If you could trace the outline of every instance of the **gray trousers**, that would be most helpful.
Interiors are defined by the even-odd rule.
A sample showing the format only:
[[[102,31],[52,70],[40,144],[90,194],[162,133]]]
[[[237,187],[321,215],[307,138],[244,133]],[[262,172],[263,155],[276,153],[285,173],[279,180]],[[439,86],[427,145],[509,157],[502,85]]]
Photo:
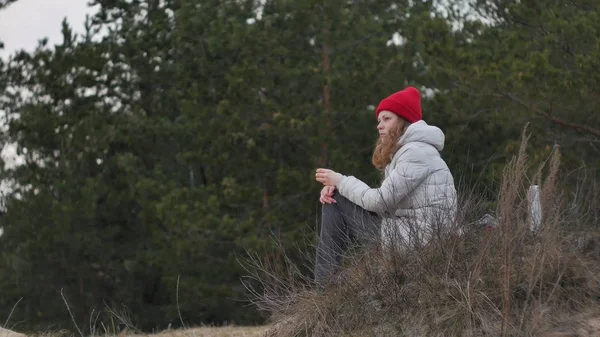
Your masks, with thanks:
[[[324,285],[329,277],[333,275],[341,264],[343,255],[348,249],[350,245],[358,244],[359,246],[363,246],[372,242],[379,238],[381,218],[375,213],[367,211],[336,192],[333,197],[338,202],[333,204],[323,204],[322,208],[321,227],[317,248],[314,274],[315,282],[319,285]]]

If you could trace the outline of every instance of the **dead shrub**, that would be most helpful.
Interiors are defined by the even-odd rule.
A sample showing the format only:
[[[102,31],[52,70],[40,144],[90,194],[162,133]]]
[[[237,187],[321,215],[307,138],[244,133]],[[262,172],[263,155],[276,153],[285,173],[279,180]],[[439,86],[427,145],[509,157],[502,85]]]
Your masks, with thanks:
[[[352,251],[344,261],[344,267],[328,287],[319,290],[289,257],[280,266],[264,265],[257,256],[245,262],[251,281],[246,284],[254,295],[253,303],[270,314],[272,326],[269,336],[531,336],[549,333],[560,321],[583,314],[600,316],[600,232],[589,230],[598,226],[590,223],[582,232],[581,219],[571,206],[567,207],[558,187],[560,154],[556,148],[547,162],[532,179],[528,179],[527,137],[524,133],[520,151],[506,166],[494,216],[499,226],[490,232],[473,225],[482,215],[482,201],[474,195],[461,193],[457,218],[451,231],[433,235],[425,246],[391,251],[375,245]],[[538,219],[531,211],[532,201],[528,194],[532,185],[538,186],[542,217]],[[312,261],[313,250],[308,250],[306,261]]]

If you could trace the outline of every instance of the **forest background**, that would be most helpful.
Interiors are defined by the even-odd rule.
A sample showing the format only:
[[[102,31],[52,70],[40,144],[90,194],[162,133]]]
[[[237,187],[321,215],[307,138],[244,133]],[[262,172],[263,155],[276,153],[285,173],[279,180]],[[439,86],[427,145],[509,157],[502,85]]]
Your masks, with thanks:
[[[534,164],[545,160],[555,146],[560,146],[563,159],[562,183],[568,196],[600,200],[596,184],[600,166],[600,3],[595,0],[475,0],[471,1],[351,0],[92,0],[100,10],[87,20],[84,34],[75,35],[67,21],[63,22],[63,41],[53,46],[43,40],[33,52],[19,51],[0,61],[0,109],[3,113],[2,146],[13,146],[23,162],[18,165],[0,165],[0,179],[3,187],[0,247],[0,318],[9,317],[23,330],[72,327],[63,299],[68,299],[75,321],[87,323],[93,313],[109,308],[125,312],[144,331],[180,325],[179,313],[188,324],[261,324],[266,317],[247,302],[248,294],[240,280],[247,274],[239,260],[251,252],[272,264],[282,258],[272,238],[279,240],[293,259],[303,259],[301,245],[314,242],[320,186],[313,180],[314,168],[325,167],[361,178],[375,187],[381,178],[369,161],[376,137],[374,108],[382,98],[411,84],[422,90],[424,119],[446,132],[446,147],[442,153],[462,189],[472,189],[487,199],[492,210],[503,166],[518,149],[522,130],[527,124],[531,133],[530,154]],[[1,11],[15,0],[0,0]]]

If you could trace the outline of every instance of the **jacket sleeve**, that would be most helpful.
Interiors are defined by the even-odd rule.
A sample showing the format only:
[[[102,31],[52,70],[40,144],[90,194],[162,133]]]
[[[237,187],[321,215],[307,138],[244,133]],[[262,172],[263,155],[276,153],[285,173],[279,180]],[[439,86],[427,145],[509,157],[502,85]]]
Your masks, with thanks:
[[[379,188],[371,188],[360,180],[352,176],[344,176],[337,187],[340,194],[366,210],[382,214],[387,213],[393,213],[396,209],[398,204],[424,180],[428,176],[430,169],[425,156],[419,154],[417,149],[408,149],[401,153],[396,166],[388,175],[384,180]]]

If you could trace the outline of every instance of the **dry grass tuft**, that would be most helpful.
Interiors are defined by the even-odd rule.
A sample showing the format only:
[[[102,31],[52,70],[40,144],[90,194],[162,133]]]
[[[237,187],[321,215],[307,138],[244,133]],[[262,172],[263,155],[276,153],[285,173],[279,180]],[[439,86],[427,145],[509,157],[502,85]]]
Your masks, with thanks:
[[[372,246],[345,258],[345,267],[334,282],[319,292],[290,260],[285,258],[285,265],[275,267],[251,261],[252,279],[260,282],[260,286],[247,286],[255,293],[257,306],[271,315],[272,328],[268,332],[268,336],[491,336],[556,336],[600,334],[598,326],[600,315],[600,234],[597,224],[580,225],[582,218],[571,206],[567,207],[558,187],[560,154],[557,148],[532,180],[528,179],[527,137],[525,132],[519,153],[506,167],[498,199],[496,215],[499,225],[494,231],[485,231],[473,225],[483,213],[481,203],[474,195],[461,196],[459,215],[452,234],[434,235],[425,247],[393,252]],[[542,216],[538,221],[531,213],[531,199],[527,196],[531,183],[539,185]]]

